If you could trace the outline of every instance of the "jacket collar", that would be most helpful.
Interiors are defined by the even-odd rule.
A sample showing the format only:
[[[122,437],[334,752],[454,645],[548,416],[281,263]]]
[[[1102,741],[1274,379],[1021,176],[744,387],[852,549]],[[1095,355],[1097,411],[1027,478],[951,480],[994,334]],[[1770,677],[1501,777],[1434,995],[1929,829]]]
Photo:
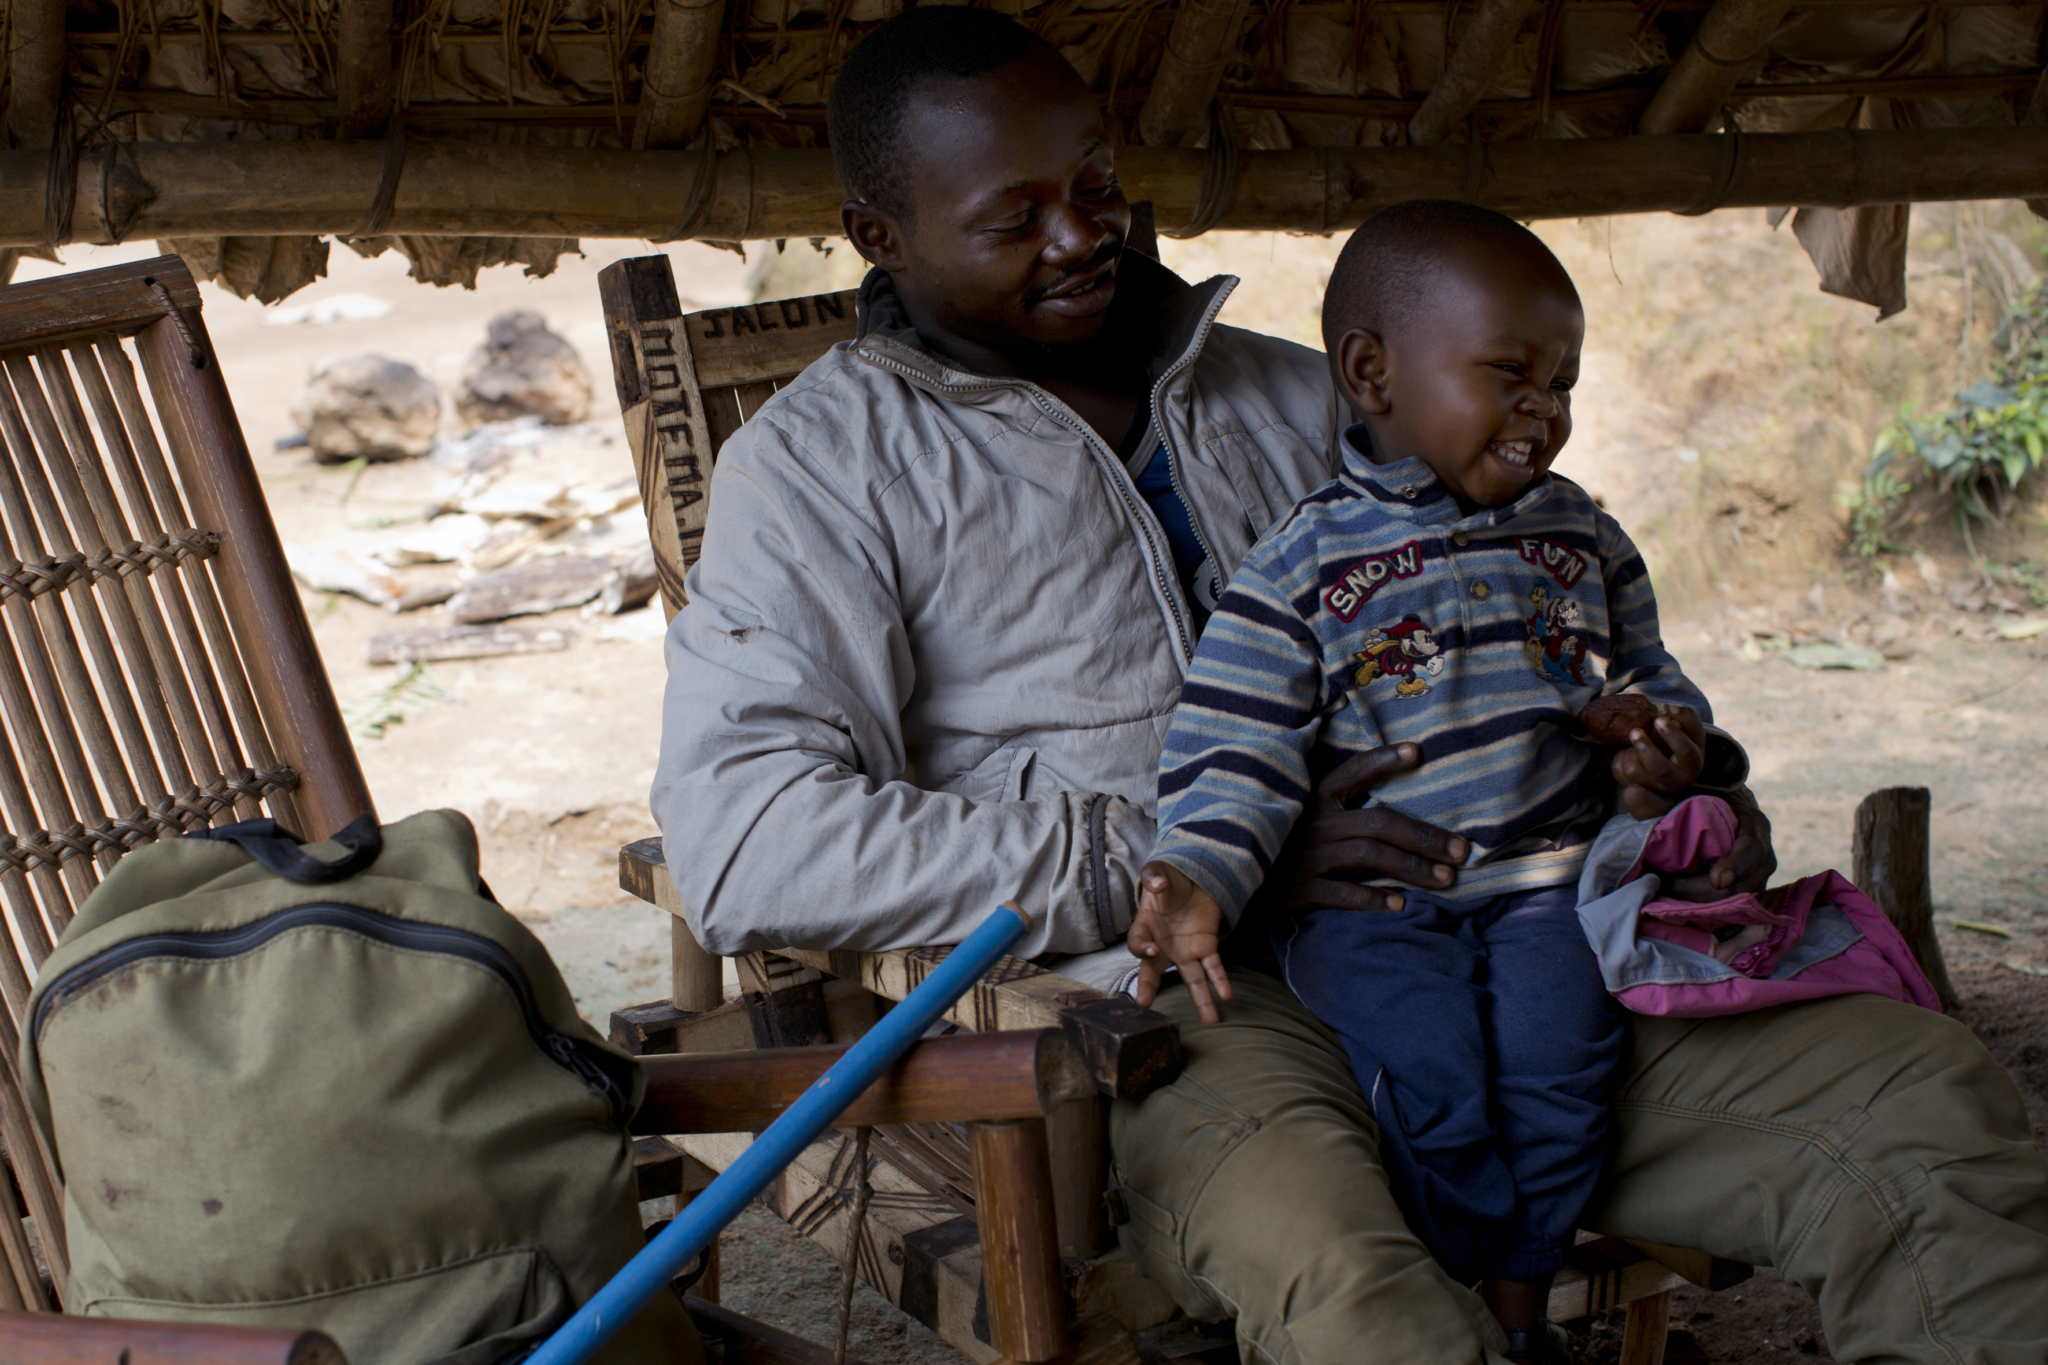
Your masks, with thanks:
[[[1217,276],[1199,285],[1189,285],[1171,270],[1138,252],[1126,250],[1118,266],[1118,292],[1112,304],[1108,326],[1129,337],[1129,344],[1146,358],[1146,369],[1153,384],[1199,351],[1215,313],[1238,281],[1233,276]],[[1027,381],[967,372],[930,353],[909,321],[889,274],[877,268],[869,270],[857,293],[858,328],[855,351],[871,362],[880,362],[927,387],[951,389],[1021,385]]]
[[[1377,463],[1371,458],[1372,442],[1364,423],[1355,423],[1342,434],[1342,479],[1359,493],[1374,500],[1384,511],[1416,522],[1481,528],[1502,525],[1547,500],[1552,494],[1553,476],[1546,471],[1516,502],[1499,508],[1482,508],[1468,517],[1460,509],[1454,497],[1423,459],[1414,457],[1390,463]]]

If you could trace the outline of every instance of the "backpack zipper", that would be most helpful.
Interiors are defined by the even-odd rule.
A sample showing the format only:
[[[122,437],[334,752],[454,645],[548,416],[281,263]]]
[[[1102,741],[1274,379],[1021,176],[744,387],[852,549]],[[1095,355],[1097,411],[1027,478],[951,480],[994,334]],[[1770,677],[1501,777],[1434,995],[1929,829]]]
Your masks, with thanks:
[[[145,960],[158,957],[211,961],[225,960],[248,952],[293,929],[316,927],[338,928],[387,945],[457,957],[491,970],[512,991],[530,1036],[544,1054],[577,1077],[594,1094],[608,1102],[615,1126],[624,1130],[630,1119],[631,1089],[603,1063],[614,1061],[607,1053],[594,1058],[588,1044],[551,1028],[542,1016],[523,972],[510,951],[482,936],[451,927],[407,921],[365,908],[320,902],[286,909],[240,928],[217,931],[148,935],[119,944],[59,974],[42,993],[32,1025],[37,1041],[54,1008],[110,973]]]

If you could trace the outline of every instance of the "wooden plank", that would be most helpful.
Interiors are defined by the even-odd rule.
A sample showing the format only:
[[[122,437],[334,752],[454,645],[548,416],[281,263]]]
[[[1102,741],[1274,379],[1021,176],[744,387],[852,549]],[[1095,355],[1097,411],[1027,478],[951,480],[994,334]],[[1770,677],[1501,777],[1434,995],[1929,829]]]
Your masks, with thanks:
[[[672,953],[671,976],[672,1000],[677,1010],[706,1011],[718,1008],[724,1002],[724,976],[723,959],[703,949],[682,916],[671,916],[671,943]]]
[[[1061,1027],[1079,1051],[1103,1092],[1112,1097],[1138,1098],[1177,1074],[1180,1056],[1177,1026],[1165,1016],[1021,960],[1005,958],[946,1014],[947,1020],[977,1032]],[[862,953],[845,950],[784,949],[775,954],[833,977],[852,981],[886,999],[899,1000],[927,975],[948,950],[941,948]],[[681,904],[667,871],[661,839],[653,837],[627,845],[620,852],[620,888],[680,917]]]
[[[1944,1010],[1957,1008],[1960,999],[1950,981],[1932,921],[1930,829],[1931,793],[1925,787],[1893,787],[1872,792],[1858,805],[1854,818],[1852,882],[1882,909],[1901,934],[1933,986]]]
[[[368,646],[368,661],[373,664],[453,660],[563,651],[571,647],[579,636],[575,626],[495,624],[423,628],[372,634]]]
[[[643,60],[641,93],[632,136],[633,147],[666,148],[683,146],[698,132],[709,104],[719,38],[726,11],[725,0],[656,0],[648,49]]]
[[[6,141],[12,145],[40,148],[51,146],[56,130],[66,65],[65,0],[10,0],[7,52],[10,98],[5,117]]]
[[[194,311],[202,304],[196,282],[177,257],[160,258],[0,287],[0,349],[59,342],[104,333],[130,334],[166,316],[164,299],[145,281],[163,283],[174,305]]]
[[[131,218],[126,237],[349,234],[376,192],[381,163],[377,143],[304,139],[120,144],[121,175],[110,177],[106,144],[84,147],[78,156],[73,240],[110,242],[101,211],[107,187],[145,185],[152,197],[110,209]],[[509,235],[635,238],[668,233],[691,175],[690,152],[423,140],[411,145],[388,233],[408,235]],[[1745,135],[1748,163],[1726,199],[1729,207],[1870,204],[2048,196],[2048,131],[2030,126],[1831,131]],[[1523,219],[1687,210],[1718,182],[1725,143],[1716,135],[1516,141],[1486,144],[1474,200]],[[1381,206],[1412,197],[1465,198],[1474,168],[1464,145],[1241,150],[1237,193],[1217,228],[1325,232],[1350,228]],[[842,198],[827,150],[757,148],[720,152],[712,205],[699,236],[720,239],[836,235]],[[1159,222],[1186,222],[1197,204],[1204,153],[1188,148],[1120,147],[1118,174],[1133,200],[1152,200]],[[47,152],[0,151],[0,249],[42,242]]]
[[[1623,1337],[1617,1365],[1663,1365],[1667,1343],[1673,1292],[1667,1289],[1629,1302],[1625,1316]]]
[[[1426,147],[1442,142],[1463,125],[1531,16],[1541,8],[1541,0],[1481,0],[1477,13],[1467,25],[1441,76],[1408,124],[1408,138],[1412,145]]]
[[[1065,1296],[1060,1278],[1045,1129],[1042,1119],[969,1123],[976,1179],[976,1217],[980,1238],[992,1344],[1009,1359],[1021,1362],[1045,1362],[1065,1354],[1067,1345]]]
[[[302,775],[294,796],[307,839],[319,841],[374,808],[351,738],[343,722],[210,342],[194,310],[182,320],[164,316],[138,334],[137,347],[192,511],[202,526],[222,532],[221,548],[210,564],[276,756]],[[162,273],[181,275],[190,280],[181,263],[170,262]],[[187,335],[201,352],[195,365]]]
[[[0,1362],[23,1365],[97,1365],[133,1359],[139,1365],[347,1365],[345,1356],[330,1338],[319,1332],[208,1325],[138,1322],[66,1315],[0,1312]]]
[[[1582,1317],[1677,1287],[1683,1278],[1620,1239],[1603,1237],[1580,1243],[1568,1253],[1566,1264],[1556,1277],[1548,1305],[1548,1319],[1563,1322]]]
[[[750,1050],[755,1046],[754,1026],[744,1001],[734,1000],[704,1012],[677,1010],[669,999],[618,1010],[610,1018],[609,1035],[611,1042],[637,1055],[686,1052],[701,1053]]]
[[[1706,128],[1716,121],[1743,76],[1762,68],[1770,40],[1786,16],[1790,0],[1717,0],[1639,119],[1638,131],[1645,134],[1690,133]]]
[[[702,389],[787,380],[796,375],[835,344],[853,339],[856,333],[855,289],[702,311],[685,317],[688,341],[696,361],[696,378]]]
[[[1754,1277],[1755,1269],[1750,1264],[1717,1256],[1702,1250],[1650,1243],[1632,1239],[1624,1239],[1630,1245],[1695,1285],[1713,1292],[1719,1292]]]
[[[686,600],[684,577],[700,546],[714,453],[669,260],[665,255],[622,260],[600,271],[599,282],[613,362],[616,391],[635,464],[664,610],[671,621]]]
[[[592,601],[600,593],[614,571],[608,559],[592,556],[546,556],[492,572],[480,574],[466,582],[446,604],[450,613],[458,622],[471,625],[499,621],[516,615],[541,614]]]
[[[840,1127],[1034,1118],[1049,1108],[1091,1094],[1091,1080],[1075,1065],[1065,1036],[1054,1030],[1035,1032],[963,1035],[924,1040],[913,1047],[899,1064],[854,1102],[835,1123]],[[846,1044],[701,1054],[646,1056],[648,1095],[633,1125],[637,1133],[667,1135],[712,1132],[760,1131],[846,1052]]]

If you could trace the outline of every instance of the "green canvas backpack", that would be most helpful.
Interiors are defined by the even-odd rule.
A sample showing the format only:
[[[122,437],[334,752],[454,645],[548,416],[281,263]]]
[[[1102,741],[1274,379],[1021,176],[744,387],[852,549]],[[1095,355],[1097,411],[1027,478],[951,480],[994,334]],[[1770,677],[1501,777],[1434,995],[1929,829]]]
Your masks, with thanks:
[[[335,1338],[354,1365],[493,1365],[523,1357],[643,1245],[627,1124],[645,1092],[640,1066],[584,1022],[540,941],[481,888],[475,832],[462,814],[433,810],[378,830],[366,817],[330,842],[303,847],[262,820],[144,847],[124,857],[82,907],[40,973],[21,1043],[21,1072],[34,1117],[66,1177],[67,1311],[111,1317],[317,1328]],[[607,1365],[697,1365],[702,1351],[678,1300],[664,1294],[597,1357]]]

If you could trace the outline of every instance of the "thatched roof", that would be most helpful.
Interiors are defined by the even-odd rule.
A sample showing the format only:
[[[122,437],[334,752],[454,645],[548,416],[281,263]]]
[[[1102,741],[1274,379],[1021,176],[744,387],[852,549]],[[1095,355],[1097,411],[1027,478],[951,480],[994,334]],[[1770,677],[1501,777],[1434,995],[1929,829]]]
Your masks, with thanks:
[[[8,0],[5,87],[8,146],[0,155],[0,254],[76,241],[164,238],[202,275],[268,301],[316,277],[332,237],[363,251],[401,249],[424,281],[473,283],[479,266],[518,261],[543,272],[581,236],[732,239],[833,234],[840,195],[825,148],[824,99],[837,63],[899,0]],[[1239,227],[1324,232],[1349,228],[1380,204],[1422,193],[1467,198],[1528,218],[1746,205],[1803,209],[1795,225],[1831,289],[1890,308],[1903,305],[1904,203],[1994,196],[2048,200],[2048,94],[2043,85],[2043,0],[1951,0],[1937,7],[1797,0],[996,0],[1058,46],[1096,89],[1125,148],[1118,163],[1134,199],[1150,199],[1163,232]]]

